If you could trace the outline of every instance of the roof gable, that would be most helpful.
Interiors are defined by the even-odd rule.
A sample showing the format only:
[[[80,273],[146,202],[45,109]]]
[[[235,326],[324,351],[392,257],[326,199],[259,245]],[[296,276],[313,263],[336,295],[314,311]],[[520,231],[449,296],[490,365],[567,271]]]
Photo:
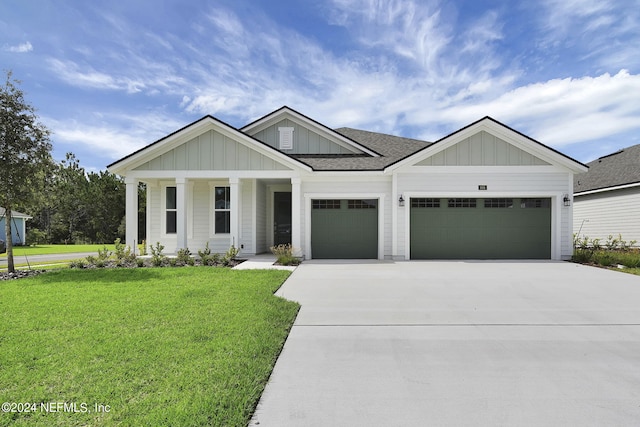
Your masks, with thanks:
[[[374,157],[380,157],[379,153],[366,146],[359,143],[288,107],[285,106],[243,127],[241,131],[279,150],[279,128],[293,128],[293,145],[291,149],[280,150],[288,154],[304,155],[348,154],[355,155],[364,155]]]
[[[564,167],[575,173],[587,171],[587,166],[487,116],[457,131],[442,138],[431,145],[389,166],[385,171],[391,171],[404,166],[493,166],[554,165]]]
[[[548,162],[491,134],[486,131],[482,130],[443,150],[437,152],[414,165],[419,166],[511,166],[534,165],[549,165]]]
[[[195,170],[202,170],[211,166],[215,169],[223,160],[231,162],[228,166],[222,166],[225,170],[256,167],[260,170],[271,169],[286,169],[299,168],[310,171],[310,167],[303,162],[277,150],[258,140],[211,116],[206,116],[177,131],[111,164],[107,167],[110,172],[123,175],[130,170]],[[202,157],[196,161],[195,157]]]

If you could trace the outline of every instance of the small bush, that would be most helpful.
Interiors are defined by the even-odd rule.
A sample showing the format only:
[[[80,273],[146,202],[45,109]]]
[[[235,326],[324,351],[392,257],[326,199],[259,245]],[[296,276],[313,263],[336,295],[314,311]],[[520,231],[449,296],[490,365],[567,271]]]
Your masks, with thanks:
[[[189,265],[194,265],[194,261],[188,248],[183,248],[185,249],[179,249],[177,253],[176,265],[182,265],[180,266]]]
[[[236,259],[236,258],[239,253],[239,249],[235,248],[233,244],[222,257],[221,261],[222,265],[227,266],[231,265]]]
[[[273,254],[277,256],[277,263],[281,265],[296,265],[300,264],[300,259],[294,255],[294,250],[291,244],[280,244],[282,245],[272,246],[270,249]]]
[[[104,261],[108,260],[111,256],[112,254],[108,249],[106,246],[102,248],[104,249],[98,249],[98,260]]]
[[[572,258],[573,261],[579,263],[590,263],[592,259],[593,255],[593,251],[588,249],[576,249],[576,250]]]
[[[83,260],[79,259],[78,260],[74,260],[70,262],[69,267],[72,268],[82,269],[86,267],[85,263]]]
[[[163,255],[162,251],[164,250],[164,246],[159,243],[161,242],[157,242],[155,246],[151,246],[151,264],[156,267],[159,267],[163,265],[166,261],[166,256]]]

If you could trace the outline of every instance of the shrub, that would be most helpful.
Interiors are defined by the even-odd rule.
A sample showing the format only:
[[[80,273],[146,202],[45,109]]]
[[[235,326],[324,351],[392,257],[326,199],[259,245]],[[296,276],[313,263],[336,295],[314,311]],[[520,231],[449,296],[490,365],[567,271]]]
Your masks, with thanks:
[[[593,253],[592,261],[597,264],[603,266],[610,266],[616,264],[616,255],[610,251],[597,251]]]
[[[183,248],[185,249],[179,249],[177,253],[177,255],[176,264],[184,266],[185,265],[194,265],[194,261],[188,248]]]
[[[273,254],[277,256],[277,263],[281,265],[298,265],[301,260],[294,255],[294,250],[291,244],[280,244],[282,245],[272,246],[270,249]]]
[[[204,250],[198,250],[198,255],[201,261],[202,265],[210,265],[209,262],[212,256],[211,255],[211,251],[209,247],[209,243],[207,242],[205,247]]]
[[[26,239],[26,244],[30,246],[38,245],[39,244],[46,243],[46,237],[47,237],[45,232],[37,228],[32,228],[27,232]]]
[[[86,267],[86,266],[83,260],[79,259],[78,260],[74,260],[69,263],[69,267],[71,268],[75,268],[82,269]]]
[[[112,254],[108,249],[106,246],[102,248],[104,249],[98,249],[98,260],[100,260],[105,261],[109,259]]]
[[[156,267],[160,267],[164,264],[166,260],[166,256],[164,256],[162,252],[164,248],[165,247],[159,243],[161,242],[157,242],[155,246],[150,246],[151,252],[151,264]]]
[[[231,265],[235,260],[237,255],[238,255],[239,251],[233,244],[222,257],[221,261],[222,265],[227,266]]]

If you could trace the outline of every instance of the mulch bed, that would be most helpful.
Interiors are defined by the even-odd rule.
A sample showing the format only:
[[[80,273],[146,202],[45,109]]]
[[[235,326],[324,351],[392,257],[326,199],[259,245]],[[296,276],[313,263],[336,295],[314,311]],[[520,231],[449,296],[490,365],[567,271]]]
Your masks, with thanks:
[[[18,270],[14,273],[2,272],[0,274],[0,281],[5,280],[14,280],[28,277],[32,277],[46,272],[46,270]]]

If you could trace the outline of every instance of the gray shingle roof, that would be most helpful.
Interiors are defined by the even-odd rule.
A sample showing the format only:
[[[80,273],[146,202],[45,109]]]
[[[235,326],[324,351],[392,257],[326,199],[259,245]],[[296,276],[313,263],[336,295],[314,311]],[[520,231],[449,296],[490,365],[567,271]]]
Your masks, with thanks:
[[[349,128],[340,128],[335,131],[348,138],[380,154],[380,158],[367,155],[294,155],[291,156],[309,165],[315,170],[337,171],[342,170],[382,170],[387,166],[400,160],[432,144],[429,142]]]
[[[640,183],[640,144],[639,144],[602,157],[587,164],[590,168],[588,172],[576,175],[574,178],[574,193],[582,192],[635,183]]]

